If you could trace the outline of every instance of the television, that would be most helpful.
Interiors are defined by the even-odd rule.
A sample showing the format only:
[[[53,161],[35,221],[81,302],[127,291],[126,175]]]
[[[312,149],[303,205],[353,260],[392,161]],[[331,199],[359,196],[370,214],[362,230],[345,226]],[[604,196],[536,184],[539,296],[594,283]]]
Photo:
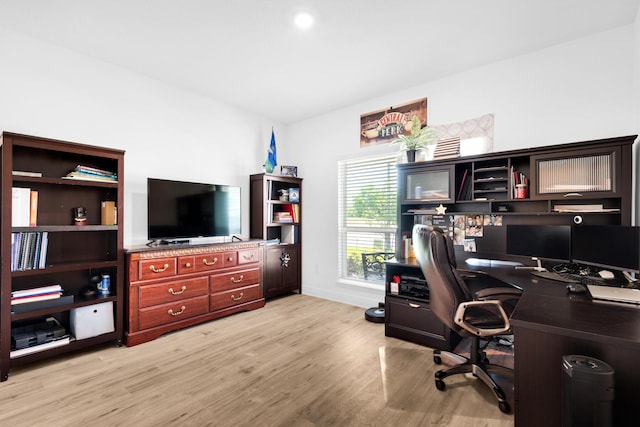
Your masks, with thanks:
[[[634,226],[604,225],[580,225],[574,227],[572,242],[572,258],[574,263],[602,268],[606,270],[611,269],[624,272],[640,273],[640,227]]]
[[[154,178],[147,178],[148,212],[148,239],[160,243],[166,243],[183,242],[191,238],[205,237],[232,236],[241,233],[241,207],[240,186],[235,186],[170,180]]]
[[[518,225],[507,225],[506,238],[506,252],[511,255],[534,257],[541,259],[563,263],[568,263],[571,261],[572,239],[572,231],[570,225],[545,225],[522,224]]]

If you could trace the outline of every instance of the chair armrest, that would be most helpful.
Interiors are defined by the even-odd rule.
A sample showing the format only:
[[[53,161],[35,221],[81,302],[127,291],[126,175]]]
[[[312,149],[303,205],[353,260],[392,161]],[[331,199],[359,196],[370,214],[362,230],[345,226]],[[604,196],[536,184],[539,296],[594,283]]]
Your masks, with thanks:
[[[475,299],[482,300],[488,298],[509,299],[518,297],[522,294],[522,290],[517,288],[501,287],[497,288],[486,288],[478,290],[474,295]]]
[[[509,318],[506,313],[499,300],[483,300],[481,301],[470,301],[464,302],[459,305],[454,317],[455,323],[473,335],[482,336],[490,336],[502,334],[508,332],[511,328]],[[503,323],[503,326],[499,328],[479,328],[465,321],[465,315],[468,308],[478,306],[495,306]]]

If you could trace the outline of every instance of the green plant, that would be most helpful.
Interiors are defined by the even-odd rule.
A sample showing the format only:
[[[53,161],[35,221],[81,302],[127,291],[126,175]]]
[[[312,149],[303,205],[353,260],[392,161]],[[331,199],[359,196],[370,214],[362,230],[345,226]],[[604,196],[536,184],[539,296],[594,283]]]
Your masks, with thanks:
[[[412,119],[411,131],[409,135],[402,134],[392,141],[391,142],[392,145],[399,145],[400,151],[419,150],[428,150],[437,143],[437,132],[434,128],[426,127],[422,128],[420,120],[415,114]]]

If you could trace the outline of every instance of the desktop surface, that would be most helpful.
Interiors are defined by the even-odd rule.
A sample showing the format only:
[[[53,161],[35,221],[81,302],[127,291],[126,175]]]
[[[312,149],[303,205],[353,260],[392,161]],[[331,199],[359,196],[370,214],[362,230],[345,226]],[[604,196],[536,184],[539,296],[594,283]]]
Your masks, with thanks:
[[[640,307],[635,304],[593,301],[588,293],[576,294],[567,292],[565,283],[548,280],[532,275],[530,271],[505,268],[482,268],[485,272],[499,279],[522,287],[524,291],[511,317],[515,345],[514,358],[515,388],[515,427],[547,425],[560,426],[562,422],[562,384],[561,361],[563,356],[572,354],[592,357],[603,361],[612,366],[615,372],[614,426],[637,425],[634,421],[640,418],[640,409],[636,403],[640,380],[637,375],[637,356],[640,352]]]

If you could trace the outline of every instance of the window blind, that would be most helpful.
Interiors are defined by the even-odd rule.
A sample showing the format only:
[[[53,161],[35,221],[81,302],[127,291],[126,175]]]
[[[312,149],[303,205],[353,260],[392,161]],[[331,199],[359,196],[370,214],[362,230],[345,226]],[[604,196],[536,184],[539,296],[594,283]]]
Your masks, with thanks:
[[[339,174],[338,185],[339,202],[338,253],[339,277],[346,279],[358,279],[384,283],[384,277],[379,268],[379,262],[375,265],[377,269],[365,275],[366,264],[363,260],[363,254],[392,254],[395,250],[395,240],[397,213],[397,155],[386,155],[362,159],[338,161]]]

